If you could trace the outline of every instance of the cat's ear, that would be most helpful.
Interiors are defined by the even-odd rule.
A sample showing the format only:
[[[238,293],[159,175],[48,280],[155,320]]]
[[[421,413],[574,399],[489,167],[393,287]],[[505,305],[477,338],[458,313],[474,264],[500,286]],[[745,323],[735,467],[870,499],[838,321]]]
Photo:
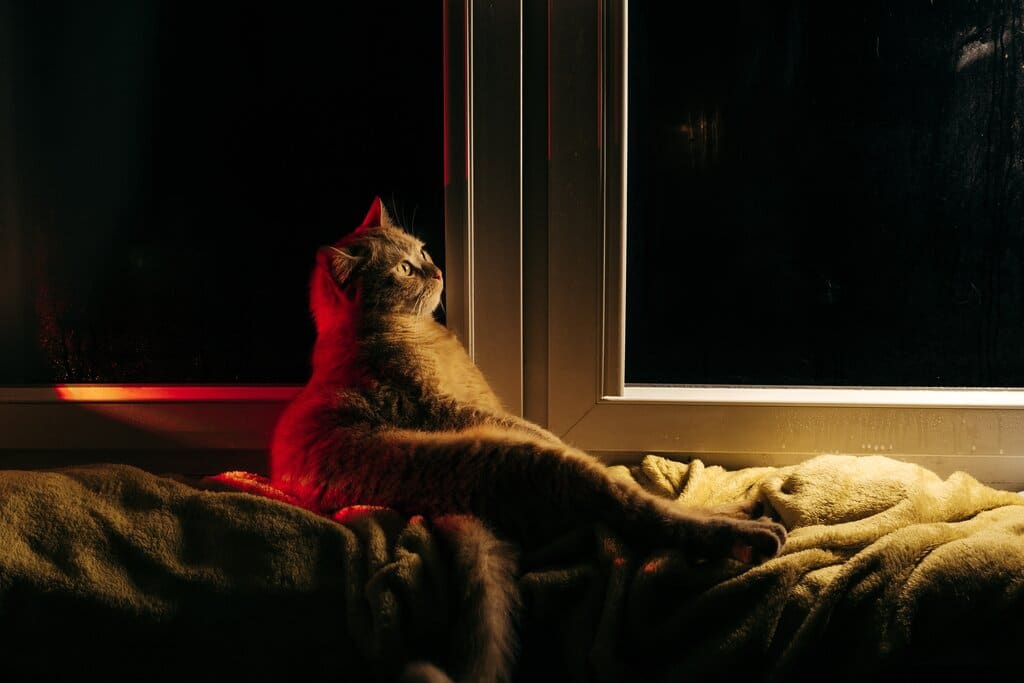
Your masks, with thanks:
[[[381,202],[380,206],[379,219],[379,224],[381,227],[392,228],[396,228],[398,227],[385,207]]]
[[[317,254],[318,262],[339,286],[346,285],[361,258],[344,249],[333,246],[324,246],[319,249]]]
[[[359,227],[362,228],[380,227],[387,228],[394,228],[398,227],[384,205],[380,197],[375,197],[367,214]]]
[[[381,221],[382,213],[387,213],[384,209],[380,197],[375,197],[367,214],[359,227],[362,228],[376,227],[382,225]]]

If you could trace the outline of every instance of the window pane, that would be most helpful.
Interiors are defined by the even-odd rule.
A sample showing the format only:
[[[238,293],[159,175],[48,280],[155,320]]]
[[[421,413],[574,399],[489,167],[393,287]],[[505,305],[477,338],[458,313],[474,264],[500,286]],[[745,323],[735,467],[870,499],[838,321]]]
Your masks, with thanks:
[[[377,193],[427,240],[436,258],[442,258],[442,3],[204,3],[167,1],[125,3],[4,3],[0,44],[0,298],[5,323],[0,334],[0,383],[103,382],[304,382],[314,333],[307,305],[307,285],[316,249],[357,224]]]
[[[757,2],[630,3],[630,22],[626,382],[637,383],[925,386],[1024,386],[1024,231],[1022,227],[1022,121],[1024,90],[1024,1],[1013,1]]]

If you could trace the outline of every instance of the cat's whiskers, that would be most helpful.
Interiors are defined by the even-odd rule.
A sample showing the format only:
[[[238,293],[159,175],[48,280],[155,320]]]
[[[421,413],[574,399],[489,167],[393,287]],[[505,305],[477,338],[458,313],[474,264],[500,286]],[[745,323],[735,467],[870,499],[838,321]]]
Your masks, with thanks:
[[[415,315],[420,316],[422,315],[426,300],[422,293],[417,299],[415,303],[414,310]]]
[[[415,224],[416,214],[418,209],[418,205],[414,205],[413,210],[412,218],[409,224],[409,230],[414,236],[420,237],[416,231]]]

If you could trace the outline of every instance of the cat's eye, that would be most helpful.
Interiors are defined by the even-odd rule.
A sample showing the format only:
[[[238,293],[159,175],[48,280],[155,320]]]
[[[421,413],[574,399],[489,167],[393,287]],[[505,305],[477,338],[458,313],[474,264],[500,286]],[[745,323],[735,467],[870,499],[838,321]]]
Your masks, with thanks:
[[[432,260],[430,256],[425,250],[421,250],[421,257],[424,261],[433,263],[432,262]]]
[[[403,275],[411,275],[413,271],[413,267],[411,263],[407,260],[400,263],[399,268]]]

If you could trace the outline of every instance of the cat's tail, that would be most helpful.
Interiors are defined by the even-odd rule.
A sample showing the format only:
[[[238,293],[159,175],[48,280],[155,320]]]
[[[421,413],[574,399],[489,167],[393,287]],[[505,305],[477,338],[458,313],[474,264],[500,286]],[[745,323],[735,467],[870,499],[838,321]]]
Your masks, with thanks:
[[[434,665],[428,662],[419,661],[408,664],[405,668],[400,679],[400,683],[452,683],[451,679],[444,672]]]
[[[509,679],[516,650],[515,620],[519,607],[519,594],[517,584],[518,553],[512,544],[499,540],[478,518],[464,515],[449,515],[434,519],[434,526],[450,544],[458,584],[459,617],[454,626],[452,637],[453,678],[459,681],[500,683]]]

